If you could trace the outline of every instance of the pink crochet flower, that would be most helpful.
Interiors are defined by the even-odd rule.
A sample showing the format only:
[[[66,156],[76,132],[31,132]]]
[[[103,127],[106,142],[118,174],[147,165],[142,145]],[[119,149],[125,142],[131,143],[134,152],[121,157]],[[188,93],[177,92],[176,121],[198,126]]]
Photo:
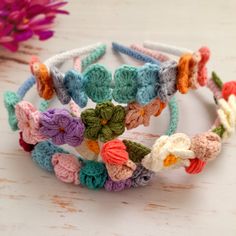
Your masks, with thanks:
[[[144,106],[140,105],[139,103],[135,102],[128,104],[128,108],[126,116],[125,122],[127,129],[132,129],[137,127],[140,125],[148,126],[149,124],[150,119],[152,115],[159,115],[164,107],[162,102],[158,99],[155,99],[148,104]]]
[[[73,155],[71,154],[57,153],[53,155],[52,160],[52,164],[54,167],[54,171],[58,179],[59,179],[63,182],[68,183],[72,183],[77,185],[80,183],[79,180],[79,174],[78,176],[81,166],[81,165],[78,159]]]
[[[24,141],[29,144],[35,144],[38,142],[45,140],[45,138],[39,131],[39,116],[40,112],[36,110],[36,109],[31,103],[24,101],[20,101],[15,107],[15,111],[16,117],[18,121],[18,126],[19,128],[22,132],[22,136]]]

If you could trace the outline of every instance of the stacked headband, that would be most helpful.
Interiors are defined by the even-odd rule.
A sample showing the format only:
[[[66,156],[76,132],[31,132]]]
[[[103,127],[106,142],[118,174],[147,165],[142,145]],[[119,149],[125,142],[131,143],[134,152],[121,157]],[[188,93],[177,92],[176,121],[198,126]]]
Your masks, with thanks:
[[[203,48],[194,54],[188,50],[187,54],[182,54],[178,63],[158,52],[135,45],[129,48],[113,43],[113,49],[147,63],[140,67],[135,67],[126,65],[122,66],[115,71],[113,81],[111,72],[101,64],[90,65],[102,56],[105,51],[104,45],[98,44],[86,48],[63,53],[51,58],[44,63],[40,63],[38,59],[33,59],[31,65],[32,77],[19,89],[17,94],[10,92],[5,94],[5,105],[8,111],[10,124],[13,130],[20,129],[21,133],[20,143],[26,151],[31,151],[33,160],[44,169],[55,173],[58,178],[64,182],[84,185],[92,189],[104,188],[110,191],[118,191],[128,188],[146,185],[157,172],[173,168],[184,167],[187,173],[192,174],[200,173],[208,161],[215,159],[221,149],[221,140],[231,135],[235,129],[236,113],[235,91],[230,90],[232,82],[223,84],[215,74],[207,81],[206,64],[210,56],[208,48]],[[210,130],[190,138],[186,135],[181,133],[174,134],[177,124],[178,112],[174,97],[175,92],[186,93],[190,88],[195,89],[207,85],[213,91],[217,105],[217,120]],[[151,116],[156,116],[160,114],[168,101],[171,114],[169,129],[166,134],[158,138],[151,149],[141,144],[128,140],[121,140],[117,138],[126,129],[132,129],[142,124],[147,126]],[[71,111],[64,109],[53,109],[45,110],[48,102],[43,101],[39,111],[31,104],[21,100],[36,80],[39,96],[47,100],[52,99],[54,92],[62,104],[69,104]],[[90,53],[76,68],[63,74],[58,68],[66,59],[77,58],[75,65],[79,61],[78,57]],[[76,148],[80,155],[73,155],[57,145],[68,144]],[[79,107],[84,108],[87,104],[89,98],[96,103],[96,107],[83,110],[80,115]],[[126,105],[113,105],[112,100]],[[80,69],[84,70],[81,74]]]
[[[132,160],[127,161],[127,164],[117,165],[104,164],[101,154],[102,141],[109,140],[124,132],[126,118],[128,114],[128,109],[119,105],[115,106],[110,101],[110,95],[104,95],[103,91],[110,85],[105,81],[112,82],[110,78],[111,74],[105,67],[99,64],[90,65],[102,56],[105,52],[105,45],[101,44],[97,44],[81,49],[77,49],[59,54],[49,59],[42,63],[36,58],[31,59],[30,67],[33,75],[20,87],[17,93],[9,92],[5,93],[5,105],[8,111],[10,127],[14,130],[20,129],[20,144],[24,150],[32,153],[32,158],[39,166],[48,171],[54,172],[58,178],[65,182],[84,185],[94,189],[104,187],[108,190],[121,190],[122,186],[126,188],[146,184],[153,175],[153,173],[147,170],[139,164],[135,164]],[[139,123],[133,127],[136,127],[141,124],[148,125],[149,120],[152,115],[158,116],[166,105],[158,99],[144,106],[139,105],[133,101],[129,105],[137,108],[136,115],[142,114],[138,117]],[[41,103],[38,111],[31,103],[22,100],[28,90],[32,87],[36,81],[39,96],[45,99]],[[134,80],[139,68],[124,65],[117,69],[114,76],[116,78]],[[171,119],[167,134],[173,133],[176,129],[178,118],[178,112],[175,99],[172,99],[169,103],[171,115]],[[52,109],[46,110],[53,95],[54,92],[62,104],[69,104],[70,110],[62,109]],[[71,58],[76,58],[75,65],[76,69],[69,70],[64,74],[57,68],[66,60]],[[87,109],[80,114],[78,106],[82,107],[86,104],[80,101],[87,101],[86,96],[98,102],[97,99],[101,102],[97,104],[96,109]],[[58,146],[57,145],[67,144],[76,148],[80,155],[76,156]],[[143,59],[153,63],[161,64],[150,57],[143,55]],[[138,150],[139,146],[136,147],[136,143],[126,140],[128,146],[134,145],[131,150]],[[80,62],[78,57],[90,52],[90,54]],[[106,133],[95,132],[96,136],[91,132],[99,128]],[[117,169],[112,179],[108,172],[113,170]],[[122,141],[118,142],[126,149],[126,147]],[[112,91],[113,96],[115,89],[107,88]],[[82,74],[77,70],[85,70]],[[133,128],[127,125],[128,129]],[[144,151],[148,151],[143,146]],[[93,89],[89,88],[94,85]],[[143,121],[140,121],[143,116]]]

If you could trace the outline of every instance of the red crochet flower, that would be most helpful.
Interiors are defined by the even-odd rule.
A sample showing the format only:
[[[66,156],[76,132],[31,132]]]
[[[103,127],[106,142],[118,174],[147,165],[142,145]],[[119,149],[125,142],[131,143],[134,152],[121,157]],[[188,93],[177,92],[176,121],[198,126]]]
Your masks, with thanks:
[[[222,97],[226,100],[228,100],[228,97],[232,94],[236,96],[236,81],[231,81],[224,83],[222,89]]]
[[[17,51],[20,42],[27,40],[35,35],[41,40],[45,40],[53,36],[53,31],[49,29],[51,26],[57,14],[68,14],[68,12],[60,9],[63,6],[68,2],[61,0],[0,0],[0,44],[6,48],[12,51]]]

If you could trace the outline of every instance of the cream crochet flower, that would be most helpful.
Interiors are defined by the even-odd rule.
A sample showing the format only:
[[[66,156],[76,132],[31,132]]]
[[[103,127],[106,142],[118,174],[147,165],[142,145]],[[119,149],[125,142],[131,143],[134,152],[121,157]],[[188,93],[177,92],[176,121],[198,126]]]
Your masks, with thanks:
[[[155,172],[157,172],[163,169],[172,168],[180,166],[188,166],[190,163],[189,159],[194,158],[194,152],[190,150],[191,142],[190,138],[186,135],[182,133],[177,133],[170,136],[168,136],[164,135],[157,139],[154,145],[153,145],[151,153],[144,157],[142,161],[142,165],[146,168]]]
[[[229,96],[228,101],[227,101],[224,99],[219,99],[218,102],[219,108],[217,111],[219,119],[221,123],[225,129],[225,131],[223,135],[223,139],[230,137],[235,131],[236,125],[236,98],[233,94]]]

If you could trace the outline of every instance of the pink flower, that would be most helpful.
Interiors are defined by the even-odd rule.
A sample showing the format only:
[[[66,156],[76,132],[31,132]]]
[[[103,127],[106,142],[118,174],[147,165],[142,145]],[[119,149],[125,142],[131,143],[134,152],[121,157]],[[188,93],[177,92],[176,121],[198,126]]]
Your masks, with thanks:
[[[128,110],[126,116],[125,122],[127,129],[132,129],[137,127],[140,125],[148,126],[149,124],[150,119],[152,115],[156,116],[160,114],[163,109],[165,108],[165,104],[158,99],[155,99],[148,104],[144,106],[140,105],[139,103],[135,102],[128,104]]]
[[[32,104],[28,102],[24,101],[18,103],[15,107],[16,119],[17,117],[18,122],[18,126],[19,128],[22,132],[22,136],[24,141],[29,144],[36,144],[37,142],[45,140],[45,138],[39,131],[39,114],[40,114]]]
[[[78,159],[73,155],[71,154],[57,153],[53,155],[52,160],[52,164],[54,167],[54,171],[58,179],[59,179],[63,182],[68,183],[72,183],[77,185],[80,183],[79,180],[79,174],[78,176],[81,166],[81,165]]]
[[[68,12],[59,9],[68,3],[66,1],[58,0],[0,0],[0,44],[6,48],[12,51],[17,51],[20,42],[27,40],[35,35],[41,40],[45,40],[53,36],[53,32],[50,28],[57,14],[68,14]]]

